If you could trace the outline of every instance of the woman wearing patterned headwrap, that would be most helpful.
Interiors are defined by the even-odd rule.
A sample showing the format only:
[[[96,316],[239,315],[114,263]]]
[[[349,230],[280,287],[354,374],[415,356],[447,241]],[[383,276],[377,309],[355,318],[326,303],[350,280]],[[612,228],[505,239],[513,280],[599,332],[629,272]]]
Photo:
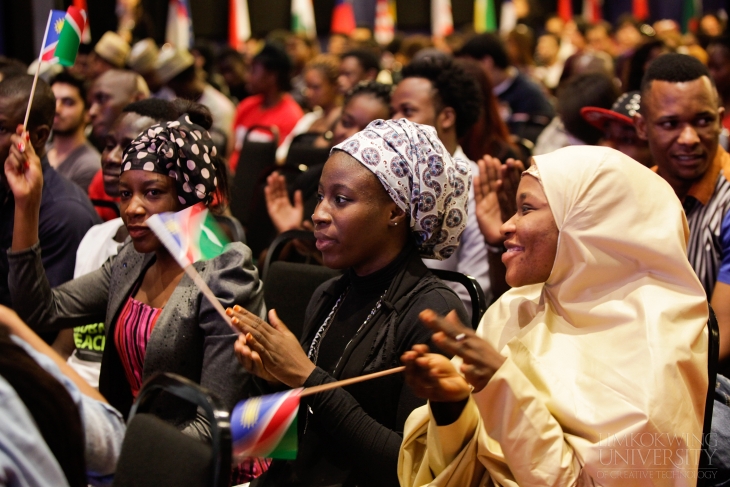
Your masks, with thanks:
[[[224,185],[223,166],[208,132],[184,115],[176,121],[160,123],[145,130],[125,149],[120,177],[121,215],[131,239],[98,270],[51,289],[41,265],[38,241],[38,214],[32,210],[39,203],[42,180],[38,158],[29,146],[21,153],[16,139],[5,167],[10,185],[16,197],[16,214],[13,245],[8,254],[10,265],[9,284],[15,309],[34,330],[53,330],[102,321],[106,324],[106,340],[101,365],[99,389],[112,405],[126,415],[144,380],[159,372],[172,372],[188,378],[214,391],[231,408],[245,396],[248,375],[237,362],[232,350],[236,337],[147,226],[146,221],[153,214],[179,210],[197,203],[209,204]],[[194,265],[223,305],[241,304],[254,314],[264,316],[262,285],[252,264],[250,250],[241,243],[233,243],[217,258]],[[169,420],[192,435],[207,436],[207,426],[196,419],[195,410],[168,399],[161,399],[161,411]]]
[[[406,121],[376,121],[334,148],[322,172],[318,193],[319,202],[312,217],[318,246],[326,266],[346,270],[342,277],[326,282],[315,292],[307,310],[301,343],[289,332],[273,310],[268,314],[271,326],[258,324],[245,313],[234,313],[239,326],[248,336],[235,344],[241,360],[250,371],[271,382],[290,387],[307,387],[398,366],[399,355],[415,344],[429,342],[430,332],[417,321],[418,312],[432,306],[444,313],[456,309],[461,320],[467,319],[462,303],[453,291],[429,272],[419,257],[446,258],[455,250],[466,221],[466,208],[470,178],[469,167],[462,161],[454,161],[438,139],[433,128]],[[421,403],[404,384],[402,375],[396,375],[303,398],[299,412],[300,435],[298,457],[293,461],[274,461],[267,472],[252,485],[341,485],[378,486],[397,485],[396,465],[405,417]]]

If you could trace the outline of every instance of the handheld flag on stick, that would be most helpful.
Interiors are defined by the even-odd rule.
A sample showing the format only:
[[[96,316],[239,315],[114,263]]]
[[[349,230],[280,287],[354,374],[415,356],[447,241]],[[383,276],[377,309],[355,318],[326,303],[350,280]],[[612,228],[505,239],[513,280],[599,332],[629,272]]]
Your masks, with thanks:
[[[233,453],[235,458],[255,457],[268,458],[295,459],[297,451],[297,418],[301,388],[280,393],[251,398],[241,402],[236,405],[231,415],[231,432],[233,440]]]
[[[84,30],[86,21],[86,12],[71,5],[67,12],[52,10],[50,13],[49,24],[46,30],[45,39],[42,50],[41,60],[47,62],[57,62],[63,66],[68,67],[73,66]]]
[[[320,385],[304,389],[300,388],[284,392],[252,398],[238,403],[231,414],[231,429],[234,457],[240,459],[248,457],[295,459],[298,445],[297,434],[297,417],[301,397],[369,380],[403,371],[405,366],[390,369],[352,378]]]
[[[71,5],[66,12],[55,10],[50,11],[40,53],[23,125],[23,134],[26,131],[28,120],[42,61],[56,62],[67,67],[73,66],[75,61],[86,22],[86,12]]]
[[[147,224],[167,249],[227,323],[238,333],[240,333],[232,324],[223,307],[192,264],[200,260],[207,260],[221,255],[229,241],[203,203],[199,203],[176,213],[169,212],[153,215],[147,220]]]

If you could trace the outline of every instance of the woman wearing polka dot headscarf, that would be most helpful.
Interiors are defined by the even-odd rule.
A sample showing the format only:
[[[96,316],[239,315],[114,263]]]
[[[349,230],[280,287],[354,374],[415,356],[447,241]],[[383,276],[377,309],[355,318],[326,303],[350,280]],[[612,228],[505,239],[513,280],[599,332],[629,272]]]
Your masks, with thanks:
[[[102,321],[106,324],[106,339],[101,366],[99,389],[111,404],[126,415],[143,382],[157,372],[173,372],[199,383],[216,393],[230,409],[246,395],[248,376],[234,356],[233,347],[236,337],[147,226],[147,219],[153,214],[179,210],[197,203],[209,205],[215,200],[225,201],[225,180],[224,167],[208,132],[184,115],[177,120],[154,125],[139,134],[125,150],[119,182],[121,215],[130,237],[121,247],[117,256],[111,258],[97,271],[51,289],[41,266],[37,233],[38,217],[31,209],[39,202],[42,183],[40,163],[31,146],[20,151],[16,142],[7,161],[15,170],[14,191],[18,197],[20,215],[16,212],[14,232],[18,238],[8,255],[10,266],[9,282],[13,296],[18,296],[16,310],[35,330],[53,330]],[[222,255],[194,266],[224,306],[237,304],[262,317],[265,312],[261,282],[247,246],[232,242]],[[161,414],[189,434],[201,437],[208,436],[207,424],[196,419],[195,411],[164,397],[161,401]]]

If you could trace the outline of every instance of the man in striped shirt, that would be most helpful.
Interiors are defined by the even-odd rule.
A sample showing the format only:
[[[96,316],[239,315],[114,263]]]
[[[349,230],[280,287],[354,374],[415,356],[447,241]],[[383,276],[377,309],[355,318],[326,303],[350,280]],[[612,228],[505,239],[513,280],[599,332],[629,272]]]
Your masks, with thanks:
[[[642,82],[640,111],[634,119],[638,135],[648,141],[657,172],[670,184],[682,202],[687,216],[690,232],[688,247],[688,258],[704,287],[717,316],[720,329],[720,360],[730,358],[730,211],[730,155],[718,144],[724,110],[720,105],[717,91],[706,67],[693,57],[679,54],[668,54],[659,57],[648,67]]]

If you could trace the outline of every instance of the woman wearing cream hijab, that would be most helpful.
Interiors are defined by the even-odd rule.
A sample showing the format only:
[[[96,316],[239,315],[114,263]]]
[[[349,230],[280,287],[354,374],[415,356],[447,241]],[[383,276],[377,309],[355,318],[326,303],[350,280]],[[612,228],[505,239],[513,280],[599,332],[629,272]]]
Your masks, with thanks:
[[[687,225],[682,208],[670,187],[656,174],[613,149],[583,146],[566,148],[534,159],[534,165],[523,176],[517,192],[518,213],[502,226],[507,251],[503,256],[511,289],[486,312],[476,333],[460,325],[451,315],[444,320],[427,311],[420,318],[435,331],[434,344],[459,356],[451,363],[420,345],[403,355],[409,383],[429,404],[414,411],[407,420],[399,462],[399,478],[402,486],[539,485],[696,485],[707,384],[707,304],[705,294],[686,258]]]

